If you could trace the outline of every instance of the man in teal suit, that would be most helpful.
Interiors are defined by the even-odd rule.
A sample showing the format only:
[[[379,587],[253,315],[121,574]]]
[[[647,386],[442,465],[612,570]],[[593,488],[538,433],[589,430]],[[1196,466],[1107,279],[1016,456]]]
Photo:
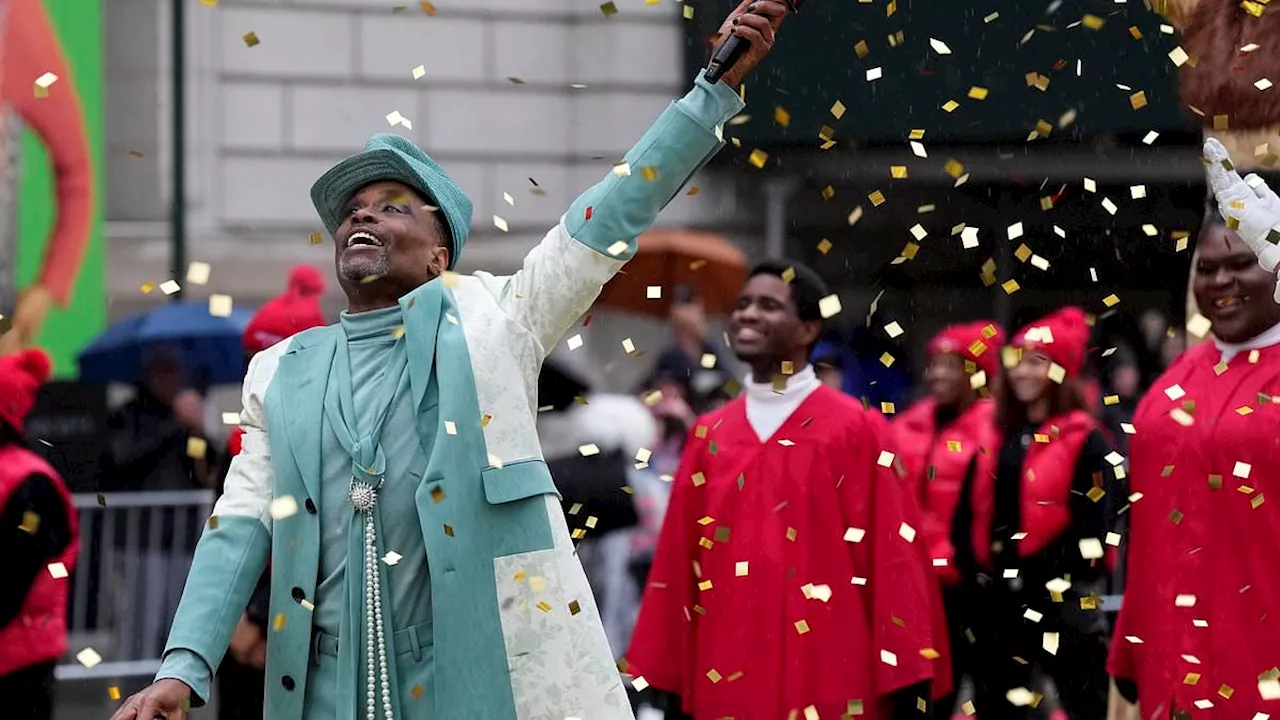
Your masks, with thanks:
[[[208,700],[210,678],[269,555],[272,565],[266,716],[272,720],[566,720],[629,720],[632,715],[535,434],[537,376],[542,360],[635,250],[637,236],[723,144],[720,127],[743,107],[733,88],[767,53],[788,7],[778,0],[759,0],[738,6],[721,29],[750,41],[751,49],[718,84],[697,78],[694,89],[665,112],[624,159],[634,173],[614,172],[581,196],[512,277],[452,274],[471,222],[471,203],[463,191],[421,150],[397,135],[379,135],[316,182],[311,196],[334,241],[336,272],[350,304],[338,325],[308,330],[255,356],[246,379],[242,410],[243,447],[199,545],[155,684],[124,702],[113,720],[184,718],[185,708]]]

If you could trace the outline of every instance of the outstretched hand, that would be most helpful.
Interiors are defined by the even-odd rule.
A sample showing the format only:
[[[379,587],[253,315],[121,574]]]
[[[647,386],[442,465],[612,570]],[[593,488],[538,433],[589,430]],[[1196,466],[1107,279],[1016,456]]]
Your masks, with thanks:
[[[1269,272],[1275,272],[1280,263],[1280,215],[1280,197],[1257,175],[1252,173],[1242,178],[1235,169],[1226,150],[1218,140],[1209,137],[1204,144],[1204,158],[1207,165],[1209,178],[1220,212],[1230,228],[1249,245],[1259,259],[1259,264]],[[1277,293],[1280,302],[1280,288]]]
[[[161,679],[126,700],[118,711],[112,716],[111,720],[153,720],[158,717],[167,720],[185,720],[190,703],[191,689],[184,683],[175,679]]]
[[[720,29],[716,46],[726,41],[731,35],[740,37],[750,43],[749,47],[737,61],[720,79],[730,86],[738,86],[752,69],[761,62],[774,46],[775,34],[789,11],[787,3],[782,0],[744,0],[726,19]]]

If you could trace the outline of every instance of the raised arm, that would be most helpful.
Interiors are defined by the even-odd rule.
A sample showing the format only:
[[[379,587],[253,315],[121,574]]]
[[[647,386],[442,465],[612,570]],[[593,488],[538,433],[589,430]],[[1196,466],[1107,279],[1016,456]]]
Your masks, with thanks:
[[[692,90],[663,113],[613,171],[576,199],[559,223],[525,258],[522,268],[512,276],[500,278],[480,274],[507,312],[541,341],[545,354],[596,298],[607,281],[636,253],[637,239],[696,172],[724,146],[720,127],[744,107],[733,86],[772,49],[775,31],[787,13],[787,6],[779,0],[761,0],[753,3],[745,1],[726,19],[720,35],[734,34],[751,41],[751,49],[718,84],[707,83],[700,71]]]

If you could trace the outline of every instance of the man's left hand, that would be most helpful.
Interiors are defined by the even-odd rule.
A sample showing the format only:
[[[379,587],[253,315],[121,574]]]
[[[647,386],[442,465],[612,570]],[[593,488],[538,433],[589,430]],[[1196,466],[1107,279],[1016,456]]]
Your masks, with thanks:
[[[761,62],[774,46],[776,32],[789,11],[787,3],[780,0],[745,0],[727,17],[720,29],[717,47],[733,34],[750,43],[749,47],[737,61],[721,78],[723,82],[733,87],[740,85],[748,72]]]

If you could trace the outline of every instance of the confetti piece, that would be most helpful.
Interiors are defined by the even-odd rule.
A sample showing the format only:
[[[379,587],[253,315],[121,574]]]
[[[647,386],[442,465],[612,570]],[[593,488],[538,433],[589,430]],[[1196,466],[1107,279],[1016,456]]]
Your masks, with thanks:
[[[1015,279],[1011,279],[1001,284],[1001,288],[1007,293],[1005,294],[1011,295],[1021,288]]]
[[[444,423],[445,430],[448,435],[457,435],[457,427],[455,422],[446,420]]]
[[[426,66],[420,65],[413,68],[412,72],[412,76],[414,80],[420,79],[425,76],[426,72],[424,67]]]
[[[433,3],[428,0],[420,0],[419,5],[423,12],[430,16],[434,16],[436,14],[437,10]]]
[[[917,534],[915,529],[905,522],[902,522],[898,530],[898,534],[909,543],[913,542]]]
[[[1176,67],[1180,67],[1187,62],[1190,57],[1186,51],[1180,46],[1178,46],[1168,53],[1168,57]]]
[[[251,48],[256,46],[261,43],[255,32],[249,32],[242,36],[243,41],[247,47]]]
[[[1196,596],[1192,594],[1180,594],[1175,597],[1175,607],[1194,607],[1196,603]]]
[[[594,444],[584,444],[578,448],[579,453],[584,457],[588,457],[596,455],[600,453],[600,450],[598,446]]]
[[[108,695],[111,700],[116,701],[120,699],[121,695],[119,687],[115,686],[110,686],[108,689]]]
[[[758,149],[752,151],[748,159],[750,163],[758,169],[763,169],[768,159],[769,155],[765,151]]]
[[[866,71],[866,80],[870,82],[880,79],[883,74],[881,67],[877,66]]]
[[[882,467],[890,467],[895,458],[895,454],[887,450],[882,450],[879,454],[877,461],[877,464]]]
[[[977,100],[985,100],[989,93],[989,89],[977,86],[972,86],[968,92],[968,97]]]
[[[52,578],[57,579],[63,579],[68,577],[69,573],[64,563],[60,562],[55,562],[47,565],[47,569]]]
[[[1255,82],[1254,85],[1259,91],[1265,91],[1273,86],[1273,82],[1266,78],[1262,78]]]
[[[91,669],[102,662],[102,656],[92,648],[90,647],[82,650],[75,656],[78,662],[88,669]]]
[[[172,295],[179,291],[180,287],[179,283],[173,280],[169,280],[162,283],[158,288],[166,295]]]
[[[1145,185],[1134,185],[1130,187],[1131,199],[1142,199],[1147,197],[1147,193]]]
[[[273,520],[280,520],[285,519],[294,515],[298,512],[298,505],[295,498],[291,495],[273,499],[269,507],[269,512]]]
[[[1084,538],[1079,541],[1079,546],[1082,558],[1091,560],[1104,558],[1104,549],[1101,541],[1096,538]]]
[[[1131,106],[1134,110],[1139,110],[1147,105],[1147,99],[1143,91],[1139,91],[1132,94],[1129,99]]]
[[[953,53],[946,43],[938,39],[930,38],[929,43],[931,48],[940,55],[949,55]]]
[[[625,352],[629,355],[636,352],[636,347],[633,341],[629,338],[625,338],[621,343]]]
[[[1104,197],[1101,204],[1106,211],[1110,214],[1114,216],[1117,212],[1118,208],[1114,202],[1110,198]]]
[[[233,309],[233,300],[230,295],[220,294],[212,294],[209,299],[209,315],[216,317],[230,317]]]
[[[402,555],[394,551],[388,551],[381,560],[389,566],[395,566],[403,557]]]
[[[819,302],[819,307],[821,315],[824,319],[832,317],[840,313],[842,309],[838,295],[832,294],[822,298]]]
[[[189,437],[186,444],[186,452],[187,456],[197,460],[205,457],[207,452],[207,440],[197,437]]]
[[[891,338],[895,338],[905,333],[897,321],[894,321],[885,326],[885,331]]]
[[[897,667],[897,656],[893,652],[882,649],[880,652],[880,659],[884,664]]]
[[[600,4],[600,9],[605,17],[611,17],[618,14],[618,9],[615,3],[611,1]]]
[[[954,112],[960,105],[959,103],[954,100],[948,100],[948,101],[941,106],[941,107],[945,112],[950,113]]]

